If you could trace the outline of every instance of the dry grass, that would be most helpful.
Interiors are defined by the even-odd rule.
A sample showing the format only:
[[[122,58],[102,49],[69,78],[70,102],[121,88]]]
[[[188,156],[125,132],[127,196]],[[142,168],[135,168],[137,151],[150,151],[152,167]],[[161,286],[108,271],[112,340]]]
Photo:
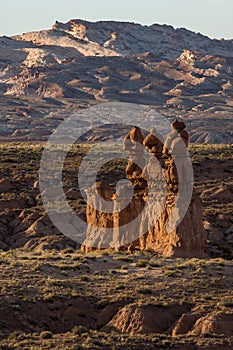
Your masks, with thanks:
[[[0,349],[177,349],[224,350],[229,348],[233,338],[219,335],[192,336],[186,335],[173,338],[168,334],[156,334],[120,335],[103,333],[97,319],[100,311],[110,307],[118,309],[128,304],[165,306],[173,304],[182,305],[189,303],[192,312],[203,314],[223,312],[227,314],[232,313],[233,261],[224,259],[221,246],[218,250],[219,257],[205,260],[193,259],[159,259],[149,252],[131,254],[108,252],[86,254],[73,248],[68,248],[61,251],[54,250],[35,252],[23,249],[18,249],[0,252],[1,275],[0,280],[1,295],[0,310],[1,315],[0,326]],[[43,145],[21,144],[0,145],[1,161],[1,176],[10,179],[14,178],[15,190],[1,195],[1,200],[17,203],[21,201],[25,212],[36,213],[44,212],[41,201],[29,201],[39,193],[32,187],[38,176],[39,163]],[[232,184],[232,175],[228,169],[233,157],[230,145],[191,145],[190,150],[194,162],[195,188],[199,195],[204,189],[225,184]],[[69,154],[64,169],[64,186],[73,187],[77,184],[74,173],[83,156],[89,151],[90,145],[76,145]],[[207,197],[203,203],[205,219],[216,219],[216,213],[224,214],[232,209],[231,204],[227,202],[224,206]],[[100,179],[110,172],[110,184],[113,185],[124,171],[124,163],[117,163],[116,168],[112,163],[105,166],[99,175]],[[85,210],[85,204],[78,202],[79,210]],[[77,209],[77,203],[71,200],[71,204]],[[40,310],[33,310],[37,305]],[[3,217],[9,214],[5,211]],[[93,322],[90,328],[89,321]],[[81,309],[84,304],[85,310]]]
[[[78,336],[65,323],[67,305],[76,305],[76,311],[83,320],[83,326],[87,318],[91,316],[87,308],[86,313],[80,310],[76,300],[90,301],[91,305],[102,305],[101,308],[110,305],[126,305],[130,303],[135,303],[139,305],[158,305],[163,306],[175,304],[180,305],[189,303],[192,310],[196,313],[222,312],[227,313],[231,312],[233,303],[232,295],[233,279],[232,269],[233,263],[222,259],[201,260],[197,259],[156,259],[153,255],[148,253],[146,258],[137,254],[131,254],[127,263],[127,270],[121,268],[126,264],[120,254],[103,255],[99,254],[84,254],[78,251],[73,252],[79,259],[79,268],[73,269],[73,259],[64,252],[53,252],[41,259],[44,254],[38,256],[32,252],[26,252],[22,250],[6,252],[1,252],[1,310],[7,308],[9,314],[13,313],[16,319],[20,318],[22,323],[15,327],[9,317],[8,322],[8,328],[2,328],[1,338],[9,338],[0,342],[2,350],[5,344],[11,345],[10,349],[16,349],[16,345],[23,349],[27,346],[33,349],[40,344],[48,344],[51,348],[58,349],[58,339],[62,339],[63,342],[69,344],[69,348],[74,348]],[[139,349],[141,345],[151,349],[164,348],[161,341],[167,340],[174,348],[186,342],[197,343],[201,342],[213,348],[220,340],[226,344],[230,343],[230,338],[223,339],[219,336],[211,336],[205,339],[191,338],[185,335],[178,338],[172,338],[168,335],[157,335],[157,341],[153,342],[155,335],[121,336],[117,341],[113,333],[108,336],[85,328],[81,330],[80,349],[90,348],[95,349],[107,348],[110,344],[110,339],[116,341],[116,349],[124,349],[119,339],[123,337],[126,349]],[[27,313],[28,306],[40,304],[42,309],[39,320],[33,313]],[[28,323],[28,316],[36,331],[30,337],[25,333],[24,325]],[[54,310],[50,324],[44,325],[39,321],[45,317],[46,310]],[[141,261],[145,261],[150,265],[150,269],[141,266]],[[62,324],[65,331],[57,331],[55,328]],[[62,274],[61,265],[65,267],[66,275]],[[18,333],[11,334],[13,325]],[[39,264],[40,268],[35,270],[34,266]],[[114,267],[115,273],[109,273]],[[43,304],[47,305],[45,310]],[[72,314],[70,320],[72,325]],[[56,317],[61,318],[56,321]],[[3,321],[7,323],[7,318]]]

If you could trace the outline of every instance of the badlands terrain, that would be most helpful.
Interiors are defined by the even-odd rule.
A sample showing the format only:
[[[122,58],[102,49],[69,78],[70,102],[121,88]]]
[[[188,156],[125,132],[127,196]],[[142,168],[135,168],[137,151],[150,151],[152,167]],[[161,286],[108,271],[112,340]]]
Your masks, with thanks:
[[[138,103],[151,106],[167,117],[179,116],[185,120],[190,130],[192,142],[205,143],[232,143],[232,135],[233,77],[233,40],[212,40],[198,33],[191,32],[183,28],[178,29],[165,25],[142,26],[134,23],[108,22],[93,23],[80,20],[72,20],[65,24],[56,22],[50,30],[28,33],[12,37],[0,37],[0,76],[1,110],[0,135],[2,140],[20,141],[25,140],[44,140],[58,124],[72,113],[91,104],[112,101]]]
[[[232,130],[233,104],[233,40],[212,40],[200,34],[164,25],[143,26],[131,23],[109,22],[92,23],[81,20],[72,20],[65,24],[57,22],[48,30],[0,38],[0,158],[0,286],[1,290],[0,311],[0,349],[10,350],[17,349],[129,349],[230,350],[233,342],[233,301],[232,297],[233,279],[233,222],[232,218],[233,174]],[[203,221],[207,237],[205,258],[163,258],[151,251],[133,252],[96,251],[85,253],[80,249],[80,245],[64,236],[53,226],[44,209],[39,188],[39,169],[44,143],[55,128],[72,114],[109,101],[147,105],[170,121],[177,117],[186,122],[191,142],[189,150],[194,170],[194,191],[201,198],[203,209]],[[66,159],[63,171],[63,186],[66,197],[74,211],[85,221],[86,205],[78,187],[78,168],[83,158],[93,146],[92,141],[103,140],[112,135],[116,136],[121,127],[112,125],[83,135],[81,143],[73,146]],[[97,181],[106,181],[113,188],[124,175],[126,164],[120,160],[105,164],[98,173]]]
[[[190,152],[193,162],[195,178],[195,191],[202,199],[204,224],[207,235],[206,259],[168,258],[159,257],[151,251],[128,253],[129,252],[100,251],[85,253],[80,250],[80,246],[59,233],[54,227],[45,212],[38,186],[38,173],[43,145],[25,143],[8,144],[1,144],[1,173],[0,228],[1,232],[0,253],[1,272],[0,283],[1,287],[0,320],[0,349],[166,349],[189,350],[226,350],[231,348],[233,334],[232,263],[233,253],[232,190],[233,181],[232,172],[233,161],[231,145],[190,145]],[[85,219],[86,205],[77,187],[77,167],[92,146],[88,144],[74,145],[65,162],[63,184],[67,199],[72,207],[79,216]],[[121,161],[107,163],[98,174],[98,181],[107,180],[109,185],[113,185],[124,176],[125,163]]]

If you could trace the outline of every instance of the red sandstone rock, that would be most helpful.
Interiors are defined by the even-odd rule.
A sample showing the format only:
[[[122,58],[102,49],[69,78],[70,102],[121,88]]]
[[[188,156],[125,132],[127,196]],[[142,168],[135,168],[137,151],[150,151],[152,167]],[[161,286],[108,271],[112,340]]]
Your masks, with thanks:
[[[233,336],[233,316],[232,312],[231,314],[216,313],[217,314],[209,314],[198,319],[194,325],[191,334],[195,335],[196,334],[215,334],[229,336]]]
[[[203,225],[202,208],[201,202],[198,196],[193,194],[190,204],[185,203],[185,194],[182,203],[176,206],[178,186],[178,179],[174,160],[170,159],[167,163],[167,169],[162,172],[159,162],[155,163],[152,170],[152,178],[150,179],[148,164],[142,173],[137,170],[135,165],[131,159],[126,170],[127,176],[131,181],[134,188],[134,193],[132,199],[126,206],[122,206],[122,203],[127,203],[128,195],[127,188],[122,189],[123,200],[121,203],[117,196],[113,197],[109,188],[102,186],[98,184],[99,192],[104,198],[113,199],[112,208],[112,212],[106,213],[104,211],[92,209],[101,206],[95,192],[92,188],[88,191],[89,203],[87,210],[87,220],[88,224],[87,239],[84,245],[85,249],[92,248],[109,248],[133,250],[146,250],[150,249],[160,255],[167,256],[192,257],[205,257],[206,233]],[[125,140],[130,140],[131,135],[136,135],[136,129],[132,134],[128,134]],[[171,216],[173,219],[173,223],[172,229],[168,229]],[[183,206],[186,208],[188,204],[187,211],[182,214]],[[178,127],[182,128],[186,126],[181,122]],[[112,229],[109,235],[106,229]],[[144,176],[144,182],[140,179]],[[158,167],[159,173],[155,172]],[[153,138],[149,137],[148,142]],[[165,180],[163,177],[164,172]]]
[[[143,142],[143,145],[148,148],[150,152],[155,154],[156,157],[161,158],[164,145],[163,142],[163,136],[159,134],[154,130],[156,129],[152,129],[149,135],[147,135]]]

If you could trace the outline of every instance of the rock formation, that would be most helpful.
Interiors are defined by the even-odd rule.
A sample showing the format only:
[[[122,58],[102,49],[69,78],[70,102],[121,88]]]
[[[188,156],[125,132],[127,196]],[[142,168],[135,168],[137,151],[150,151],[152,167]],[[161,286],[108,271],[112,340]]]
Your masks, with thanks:
[[[123,148],[130,154],[130,158],[126,169],[126,176],[133,184],[134,188],[141,187],[141,183],[143,180],[141,174],[142,176],[143,169],[145,165],[145,161],[143,155],[144,150],[143,143],[143,138],[144,140],[141,130],[137,127],[133,127],[132,129],[125,138],[124,141]]]
[[[149,151],[150,153],[156,157],[160,162],[162,166],[163,163],[162,159],[163,147],[163,136],[157,132],[156,132],[155,128],[153,128],[150,130],[150,134],[144,139],[143,144]]]
[[[233,69],[233,40],[212,40],[205,36],[182,29],[175,29],[170,26],[162,25],[142,26],[137,24],[108,21],[102,21],[96,23],[75,19],[65,23],[56,22],[51,29],[27,33],[9,38],[0,36],[0,87],[1,99],[0,120],[0,137],[6,141],[47,140],[50,134],[59,124],[62,118],[67,118],[81,106],[92,105],[93,101],[115,101],[144,104],[154,106],[162,114],[168,117],[182,116],[191,127],[190,140],[194,143],[232,143],[233,135],[232,127]],[[16,106],[23,106],[27,113],[22,113]],[[102,133],[100,137],[107,137]]]
[[[199,197],[193,193],[190,202],[186,195],[189,185],[190,177],[182,166],[187,156],[188,136],[184,123],[176,121],[172,123],[172,131],[168,136],[164,146],[162,136],[155,133],[155,129],[142,141],[140,129],[133,128],[124,140],[124,148],[128,150],[131,157],[126,170],[126,176],[133,188],[132,200],[128,203],[130,192],[130,188],[127,182],[120,184],[115,194],[105,187],[101,189],[102,197],[106,200],[112,200],[112,213],[105,213],[101,211],[101,199],[94,194],[93,189],[89,191],[87,214],[88,229],[87,234],[87,239],[83,246],[85,250],[96,248],[113,248],[119,250],[151,250],[162,256],[199,257],[205,256],[206,237],[202,217],[202,206]],[[150,158],[143,170],[141,165],[144,160],[142,148],[142,143],[150,152]],[[177,172],[179,168],[179,182]],[[171,219],[175,224],[171,225]],[[110,227],[110,231],[105,230]],[[98,188],[102,186],[99,183]]]
[[[46,214],[41,199],[38,183],[38,172],[39,162],[41,158],[42,146],[33,144],[23,144],[19,145],[2,145],[1,150],[2,167],[0,173],[0,189],[2,194],[0,202],[0,248],[4,250],[27,247],[35,249],[63,249],[70,246],[79,248],[79,244],[70,240],[58,232]],[[232,215],[231,205],[232,201],[232,171],[233,167],[232,146],[225,146],[205,147],[204,154],[201,146],[191,146],[190,150],[193,154],[193,165],[196,179],[195,190],[200,196],[203,204],[204,224],[208,241],[207,250],[209,257],[222,257],[228,259],[232,259],[233,234]],[[147,191],[151,185],[149,180],[142,179],[147,188],[134,190],[133,203],[128,204],[128,200],[132,197],[132,190],[127,182],[119,182],[117,188],[121,201],[117,200],[117,196],[111,187],[107,187],[106,183],[115,183],[119,178],[119,174],[112,174],[106,179],[106,173],[98,179],[104,179],[101,185],[109,202],[126,209],[116,215],[115,222],[119,221],[124,222],[128,218],[129,223],[143,208]],[[77,184],[75,179],[77,159],[81,160],[86,146],[75,152],[70,152],[68,164],[72,164],[72,171],[68,172],[64,180],[64,189],[66,197],[69,203],[79,216],[85,221],[86,217],[86,205],[81,193],[77,188]],[[156,173],[160,167],[156,167],[156,158],[151,158],[147,165],[148,169],[142,169],[148,178],[148,173],[156,177]],[[108,227],[113,227],[113,219],[112,214],[104,214],[103,210],[98,215],[99,226],[103,225],[107,216],[112,224]],[[89,218],[94,225],[96,218],[96,214],[91,206],[88,208]],[[98,232],[94,232],[94,228],[89,225],[89,232],[95,240]],[[141,239],[141,244],[146,244],[155,232],[151,232],[151,236]],[[138,233],[139,225],[135,222],[135,230],[128,231]],[[199,198],[195,196],[195,205],[200,206]],[[201,210],[198,210],[200,217],[196,222],[201,225]],[[212,210],[212,202],[214,201],[217,212]],[[169,190],[171,204],[174,197]],[[168,158],[165,162],[164,173],[167,168]],[[211,153],[211,158],[202,156]],[[94,203],[98,199],[91,197]],[[54,194],[55,187],[51,189]],[[116,226],[115,233],[119,231]],[[120,173],[125,170],[120,168]],[[160,185],[163,189],[164,182]],[[221,168],[219,165],[221,158]],[[116,199],[111,202],[111,198]],[[167,206],[168,210],[172,207]],[[192,218],[191,214],[188,218]]]

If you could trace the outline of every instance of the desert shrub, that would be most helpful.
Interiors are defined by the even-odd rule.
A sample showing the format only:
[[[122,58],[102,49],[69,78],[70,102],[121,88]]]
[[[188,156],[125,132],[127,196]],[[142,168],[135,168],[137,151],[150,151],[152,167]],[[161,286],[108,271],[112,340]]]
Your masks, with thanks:
[[[144,288],[139,288],[135,291],[137,291],[137,293],[141,294],[150,295],[154,292],[153,291],[151,288],[146,287]]]
[[[137,266],[140,267],[146,267],[148,265],[148,261],[144,260],[140,260],[137,262]]]
[[[41,331],[40,338],[43,339],[52,339],[53,338],[53,334],[49,331],[43,331],[42,333]]]
[[[165,270],[164,276],[169,277],[173,277],[176,273],[176,271],[172,270],[167,270],[166,272]]]
[[[84,275],[82,276],[80,276],[80,280],[86,282],[88,282],[90,280],[88,276]]]
[[[44,295],[43,300],[46,302],[52,302],[55,296],[55,294],[54,293],[51,293]]]
[[[72,254],[76,251],[71,247],[69,247],[63,250],[64,255],[65,254]]]
[[[87,329],[83,326],[76,326],[72,329],[72,333],[77,334],[75,335],[80,335],[87,332]]]
[[[126,288],[124,284],[122,283],[120,283],[116,285],[116,289],[119,290],[124,290]]]

